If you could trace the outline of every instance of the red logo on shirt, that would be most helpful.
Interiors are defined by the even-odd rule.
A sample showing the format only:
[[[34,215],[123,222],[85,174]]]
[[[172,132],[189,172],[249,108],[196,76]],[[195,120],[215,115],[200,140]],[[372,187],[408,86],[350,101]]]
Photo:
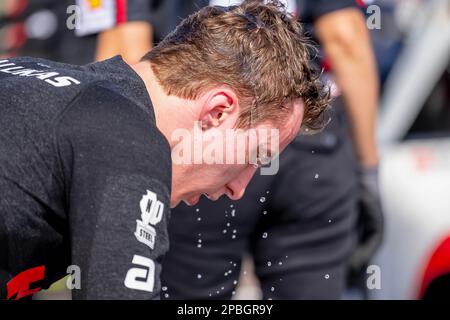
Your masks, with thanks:
[[[18,300],[35,293],[41,290],[41,287],[33,288],[29,287],[34,283],[43,280],[45,276],[45,266],[40,266],[25,271],[20,273],[12,279],[7,283],[7,300],[11,299],[15,296],[14,300]]]

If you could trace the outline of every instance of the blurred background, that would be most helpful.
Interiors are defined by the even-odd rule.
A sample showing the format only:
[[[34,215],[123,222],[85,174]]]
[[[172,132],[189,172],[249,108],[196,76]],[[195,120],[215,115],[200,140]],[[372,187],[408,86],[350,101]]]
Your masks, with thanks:
[[[381,28],[369,29],[377,63],[381,92],[378,127],[378,138],[381,155],[380,170],[380,190],[385,219],[385,233],[382,245],[370,264],[379,267],[381,278],[381,288],[347,289],[343,299],[417,299],[431,297],[450,297],[450,0],[379,0],[366,2],[360,9],[368,16],[367,5],[377,5],[381,11]],[[100,54],[97,46],[102,40],[114,45],[115,38],[104,36],[100,40],[94,24],[93,29],[75,32],[68,27],[69,7],[75,4],[75,0],[0,0],[0,58],[28,55],[75,64],[86,64],[98,59]],[[200,6],[192,1],[162,1],[150,1],[148,19],[152,28],[146,30],[150,43],[157,43],[184,17]],[[241,278],[235,298],[256,299],[261,297],[256,278],[252,277],[251,257],[247,257],[241,272],[248,276]],[[40,298],[66,298],[68,293],[61,293],[62,282]],[[101,0],[85,2],[94,9],[101,4]]]

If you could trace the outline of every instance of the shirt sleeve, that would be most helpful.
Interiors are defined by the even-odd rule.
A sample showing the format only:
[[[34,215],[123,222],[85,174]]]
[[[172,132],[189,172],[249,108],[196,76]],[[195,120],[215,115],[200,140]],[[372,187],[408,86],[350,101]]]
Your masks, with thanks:
[[[319,18],[324,15],[340,10],[353,7],[357,8],[356,0],[298,0],[298,10],[301,21],[307,23],[313,23]]]
[[[167,142],[152,122],[152,117],[130,101],[108,89],[94,86],[82,93],[65,112],[59,123],[57,136],[62,169],[66,183],[67,210],[69,217],[72,264],[77,266],[81,272],[81,289],[73,289],[73,298],[78,299],[158,299],[161,287],[160,278],[162,260],[168,249],[167,221],[169,217],[171,169],[170,150]]]
[[[149,21],[151,8],[153,7],[156,0],[109,0],[97,1],[75,0],[80,14],[79,24],[75,30],[75,34],[78,36],[83,36],[95,34],[112,28],[122,23],[137,21]]]

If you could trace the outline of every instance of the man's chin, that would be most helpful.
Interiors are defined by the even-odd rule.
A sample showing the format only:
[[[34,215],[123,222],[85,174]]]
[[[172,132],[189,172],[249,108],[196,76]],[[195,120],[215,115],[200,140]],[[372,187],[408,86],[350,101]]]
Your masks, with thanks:
[[[194,206],[199,202],[200,196],[195,196],[197,197],[193,197],[189,199],[183,199],[183,202],[187,204],[189,206]]]

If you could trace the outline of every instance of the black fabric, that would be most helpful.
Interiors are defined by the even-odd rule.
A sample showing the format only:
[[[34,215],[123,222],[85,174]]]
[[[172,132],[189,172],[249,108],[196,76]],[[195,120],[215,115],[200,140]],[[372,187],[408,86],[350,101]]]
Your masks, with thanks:
[[[344,9],[353,7],[357,8],[356,0],[334,0],[336,1],[328,0],[297,0],[298,12],[300,21],[307,23],[313,23],[319,18],[329,13]]]
[[[242,256],[248,251],[253,257],[256,265],[256,273],[261,282],[265,298],[280,299],[338,299],[344,288],[347,262],[355,246],[358,192],[357,175],[353,151],[342,106],[336,101],[333,120],[324,132],[314,136],[299,136],[281,155],[279,173],[274,176],[255,175],[242,199],[238,201],[232,201],[224,197],[215,202],[202,198],[198,205],[192,208],[182,204],[173,210],[174,214],[169,226],[171,248],[163,264],[162,282],[167,288],[168,297],[172,299],[226,299],[231,297],[239,276]]]
[[[159,277],[161,260],[168,247],[166,225],[169,212],[171,173],[170,147],[156,127],[152,106],[144,84],[138,75],[118,57],[103,62],[84,66],[74,66],[33,58],[20,58],[0,61],[0,238],[1,242],[0,271],[12,277],[31,268],[44,265],[46,270],[43,289],[65,275],[68,265],[75,264],[81,268],[81,290],[74,290],[74,297],[94,299],[111,298],[158,298],[160,288]],[[156,227],[156,243],[153,250],[139,241],[134,234],[137,220],[141,219],[141,201],[148,191],[156,193],[159,201],[164,202],[164,217]],[[127,273],[132,267],[135,254],[151,259],[155,262],[155,283],[153,292],[128,289],[124,284]],[[6,278],[0,284],[4,287]]]

